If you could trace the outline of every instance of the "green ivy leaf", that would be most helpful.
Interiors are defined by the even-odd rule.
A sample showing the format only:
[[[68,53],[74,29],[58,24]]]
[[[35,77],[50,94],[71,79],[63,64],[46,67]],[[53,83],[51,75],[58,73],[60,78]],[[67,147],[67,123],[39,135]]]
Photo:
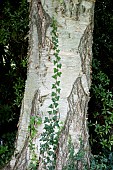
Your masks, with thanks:
[[[58,72],[57,75],[57,76],[61,77],[62,72]]]
[[[58,37],[55,37],[54,39],[54,43],[58,44]]]
[[[58,49],[55,51],[58,53],[61,51]]]
[[[57,52],[56,54],[55,52],[54,55],[57,59],[58,55]]]
[[[62,89],[58,88],[57,91],[60,95],[60,90]]]
[[[58,71],[58,69],[56,68],[54,68],[54,73],[57,73]]]
[[[56,44],[54,43],[53,51],[54,50],[58,49],[57,48]]]
[[[54,84],[52,84],[52,89],[55,89],[56,87],[56,85]]]
[[[48,117],[45,117],[44,123],[49,123],[50,121]],[[50,112],[52,112],[51,110]]]
[[[60,81],[56,81],[57,86],[61,85],[60,84]]]
[[[58,95],[54,92],[53,91],[51,96],[55,96]]]
[[[48,112],[51,116],[52,112],[52,111],[48,111]]]
[[[56,109],[58,105],[58,103],[54,103],[55,107]]]
[[[57,127],[59,127],[59,120],[56,120],[54,125]]]
[[[56,60],[53,61],[54,63],[55,66],[57,63],[57,61]]]
[[[55,28],[54,31],[53,29],[51,33],[54,35],[56,35]],[[52,42],[54,39],[53,38],[55,37],[52,37]]]
[[[59,62],[61,59],[61,57],[58,56],[57,59]]]
[[[44,129],[48,131],[50,129],[50,125],[46,124],[45,123]]]
[[[56,96],[56,101],[59,101],[60,97],[61,96]]]
[[[58,44],[55,42],[53,42],[55,49],[56,50],[58,48]]]
[[[53,118],[54,122],[55,121],[57,120],[57,116],[55,115]]]
[[[52,76],[54,79],[57,79],[57,74],[56,74]]]
[[[53,114],[57,114],[57,110],[53,110]]]
[[[51,108],[52,110],[53,107],[52,103],[51,105],[50,103],[49,108]]]
[[[52,98],[52,100],[55,104],[56,101],[56,98]]]
[[[60,68],[60,70],[62,66],[61,62],[60,64],[57,64],[57,68]]]

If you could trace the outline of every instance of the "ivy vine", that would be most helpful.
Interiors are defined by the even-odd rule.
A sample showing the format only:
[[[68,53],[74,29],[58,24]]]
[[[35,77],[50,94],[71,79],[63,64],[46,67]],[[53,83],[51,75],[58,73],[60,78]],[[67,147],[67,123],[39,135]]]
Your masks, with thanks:
[[[59,51],[58,41],[57,24],[57,22],[53,16],[51,27],[52,27],[52,31],[51,31],[54,54],[54,58],[55,57],[53,61],[54,67],[54,75],[51,77],[54,79],[54,83],[52,85],[52,92],[51,94],[52,102],[49,106],[48,108],[49,108],[48,112],[49,116],[47,117],[45,117],[44,126],[44,131],[42,134],[41,139],[42,143],[41,144],[40,151],[42,156],[42,160],[44,165],[44,167],[46,170],[55,169],[56,160],[56,156],[55,152],[57,148],[59,135],[59,108],[60,90],[61,92],[60,83],[60,78],[62,73],[61,70],[62,65],[61,62],[61,58],[59,55],[60,49]]]
[[[59,122],[59,107],[60,91],[61,91],[60,84],[60,78],[62,73],[61,70],[62,65],[61,62],[61,58],[59,55],[60,49],[59,51],[58,44],[58,39],[57,26],[57,22],[53,16],[51,27],[52,27],[51,36],[52,34],[52,39],[54,54],[54,59],[53,61],[54,67],[53,69],[54,73],[52,77],[54,79],[54,83],[52,85],[52,91],[51,95],[52,103],[49,105],[48,110],[49,117],[45,117],[44,124],[44,131],[42,134],[40,141],[42,141],[41,147],[40,148],[40,152],[42,156],[42,160],[44,165],[44,168],[48,170],[53,169],[55,169],[56,161],[56,156],[55,152],[57,148],[58,142],[59,133],[60,129]],[[38,163],[38,159],[35,151],[36,149],[34,142],[33,144],[33,140],[36,136],[37,132],[37,125],[41,124],[42,122],[42,120],[38,117],[35,114],[34,116],[32,115],[30,119],[29,134],[30,132],[29,146],[31,154],[31,160],[29,168],[30,169],[34,170],[37,169]]]
[[[38,158],[36,152],[36,147],[34,143],[33,142],[33,141],[37,134],[37,126],[41,124],[42,123],[42,119],[36,115],[31,115],[30,120],[30,124],[28,128],[30,136],[29,139],[29,147],[31,155],[29,169],[32,170],[36,170],[37,168],[38,162]]]

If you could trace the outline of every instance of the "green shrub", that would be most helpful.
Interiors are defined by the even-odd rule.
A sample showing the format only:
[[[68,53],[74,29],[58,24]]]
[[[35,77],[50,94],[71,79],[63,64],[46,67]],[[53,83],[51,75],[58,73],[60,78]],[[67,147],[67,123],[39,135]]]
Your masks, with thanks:
[[[0,146],[0,168],[3,168],[4,165],[5,167],[5,165],[10,159],[14,151],[14,144],[16,136],[16,132],[12,132],[14,133],[9,133],[2,135],[3,144],[1,145]]]
[[[101,151],[101,149],[106,149],[111,150],[113,145],[113,135],[112,131],[113,119],[113,109],[112,111],[113,105],[113,97],[112,93],[109,89],[109,85],[110,81],[107,75],[100,70],[99,69],[99,63],[95,58],[93,61],[93,69],[94,67],[93,76],[93,80],[91,88],[92,102],[93,106],[93,110],[89,110],[89,119],[90,117],[89,123],[90,135],[90,139],[91,145],[95,146],[96,148],[97,144],[100,149],[99,151]]]
[[[27,64],[27,58],[28,40],[29,39],[25,38],[28,32],[29,14],[28,5],[27,0],[19,0],[13,1],[8,0],[4,1],[1,1],[0,4],[0,72],[3,74],[0,74],[0,136],[3,140],[3,145],[0,146],[0,166],[4,165],[10,158],[13,152],[14,148],[14,140],[16,135],[14,131],[18,129],[16,125],[19,119],[21,102],[23,97],[25,80],[26,80]],[[11,122],[11,128],[7,128]]]

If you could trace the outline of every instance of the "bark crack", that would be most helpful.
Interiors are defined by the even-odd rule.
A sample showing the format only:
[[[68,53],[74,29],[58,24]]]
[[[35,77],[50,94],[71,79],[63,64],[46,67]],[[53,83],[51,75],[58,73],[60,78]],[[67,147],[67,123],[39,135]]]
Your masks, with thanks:
[[[88,140],[87,141],[88,136],[86,124],[86,119],[87,107],[86,107],[88,103],[89,99],[88,95],[85,92],[82,83],[81,77],[78,77],[74,83],[73,86],[72,90],[68,98],[69,110],[67,114],[67,117],[65,122],[64,127],[62,130],[59,141],[59,146],[57,156],[57,165],[56,169],[62,170],[63,166],[66,166],[67,161],[68,149],[68,139],[71,134],[72,141],[75,149],[75,152],[79,147],[80,143],[79,138],[82,137],[84,143],[85,140],[87,142]],[[88,147],[88,143],[86,143],[85,143],[85,147],[89,148]],[[77,134],[77,131],[82,133]]]
[[[37,1],[37,17],[36,15],[34,16],[36,25],[37,27],[38,36],[39,40],[39,46],[40,46],[44,47],[45,45],[45,40],[46,32],[51,22],[51,19],[48,13],[46,13],[46,12],[43,8],[41,2],[41,0],[37,0],[36,3]]]

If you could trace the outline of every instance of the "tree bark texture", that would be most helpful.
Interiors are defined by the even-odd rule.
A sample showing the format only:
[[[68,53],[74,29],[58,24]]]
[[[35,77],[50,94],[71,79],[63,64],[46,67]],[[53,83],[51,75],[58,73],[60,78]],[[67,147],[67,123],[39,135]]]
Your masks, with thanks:
[[[29,161],[30,161],[29,138],[30,135],[28,131],[29,122],[32,115],[37,115],[42,118],[42,124],[38,126],[38,129],[36,137],[33,142],[35,143],[36,147],[36,152],[39,159],[40,159],[40,138],[43,131],[44,121],[45,116],[47,116],[48,107],[51,102],[51,88],[54,81],[52,77],[53,73],[53,68],[54,66],[52,62],[54,58],[52,46],[53,46],[51,38],[51,26],[52,18],[54,15],[58,23],[58,29],[59,45],[62,67],[61,86],[61,95],[59,105],[60,119],[63,123],[64,127],[61,132],[58,145],[57,156],[57,164],[56,169],[61,170],[67,164],[68,146],[68,139],[70,135],[71,137],[74,148],[75,153],[77,153],[80,147],[80,136],[84,144],[84,148],[87,152],[86,157],[87,162],[89,160],[88,156],[89,152],[88,134],[87,123],[87,112],[89,97],[89,91],[91,83],[91,72],[92,50],[92,34],[93,30],[94,10],[94,2],[91,0],[64,0],[61,4],[59,0],[33,0],[29,2],[30,6],[30,21],[29,28],[30,26],[29,36],[29,46],[28,53],[29,57],[27,77],[24,96],[22,103],[21,112],[18,127],[18,133],[16,142],[15,147],[16,147],[15,152],[9,165],[4,169],[13,170],[24,170],[28,169]],[[40,160],[40,163],[38,169],[43,170],[43,165]]]

